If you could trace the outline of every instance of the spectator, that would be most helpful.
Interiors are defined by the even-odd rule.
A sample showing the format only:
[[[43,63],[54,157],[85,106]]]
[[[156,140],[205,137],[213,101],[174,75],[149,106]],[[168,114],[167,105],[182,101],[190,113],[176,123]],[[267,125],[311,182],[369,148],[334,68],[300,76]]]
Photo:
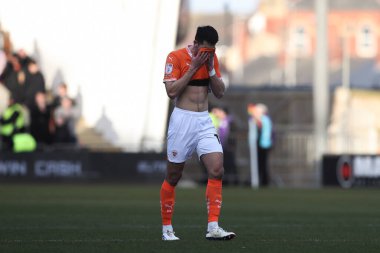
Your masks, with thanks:
[[[45,82],[43,74],[41,73],[37,64],[34,60],[30,59],[29,58],[25,71],[25,105],[30,109],[28,110],[32,110],[32,108],[36,106],[36,100],[35,102],[36,94],[39,92],[45,93]]]
[[[14,55],[16,58],[17,56],[19,63],[20,61],[21,68],[28,68],[29,63],[32,61],[34,62],[34,60],[28,55],[24,49],[19,49]]]
[[[231,183],[235,185],[239,184],[238,176],[235,159],[235,140],[231,134],[231,130],[233,127],[233,120],[232,116],[228,114],[228,109],[217,106],[212,106],[209,114],[213,124],[217,131],[223,150],[223,160],[225,171],[225,177],[223,178],[223,182],[226,186]],[[208,176],[204,170],[204,176]]]
[[[257,157],[258,177],[260,186],[268,186],[269,182],[269,177],[268,158],[270,150],[272,146],[272,121],[268,115],[268,111],[267,107],[263,104],[258,104],[254,105],[249,105],[249,112],[251,116],[250,121],[254,124],[250,124],[250,136],[255,136]]]
[[[224,182],[226,185],[231,183],[237,185],[239,182],[236,164],[235,155],[235,149],[236,145],[235,140],[232,134],[233,126],[233,117],[229,113],[227,108],[219,108],[217,115],[219,123],[218,132],[219,137],[223,148],[223,151],[225,174]]]
[[[25,74],[21,67],[21,65],[18,59],[18,58],[11,54],[8,58],[6,67],[1,75],[0,81],[2,81],[6,87],[11,93],[15,103],[18,103],[23,104],[25,100]]]
[[[52,117],[51,113],[52,113],[51,109],[46,100],[46,94],[42,92],[37,92],[35,96],[35,105],[31,109],[31,122],[30,131],[32,135],[37,141],[39,147],[42,147],[46,145],[50,145],[52,142],[52,130],[53,132],[52,125]]]
[[[54,110],[55,134],[55,139],[54,137],[56,143],[66,143],[77,144],[77,139],[75,129],[76,122],[79,117],[79,112],[73,104],[73,101],[68,97],[66,96],[61,98],[61,104],[58,108]]]
[[[209,111],[209,115],[215,128],[218,129],[219,127],[219,120],[217,115],[219,114],[220,109],[219,107],[211,106],[210,105]]]
[[[58,108],[61,104],[61,102],[62,98],[66,97],[70,97],[68,95],[68,88],[66,84],[65,83],[61,83],[58,87],[57,90],[57,94],[54,96],[52,104],[52,108],[54,109]],[[74,101],[72,101],[73,103],[74,105]]]
[[[16,134],[20,133],[24,133],[26,130],[25,123],[22,106],[20,104],[16,103],[13,97],[10,97],[8,106],[5,110],[0,118],[0,131],[2,143],[2,149],[6,151],[12,151],[14,147],[14,138]]]

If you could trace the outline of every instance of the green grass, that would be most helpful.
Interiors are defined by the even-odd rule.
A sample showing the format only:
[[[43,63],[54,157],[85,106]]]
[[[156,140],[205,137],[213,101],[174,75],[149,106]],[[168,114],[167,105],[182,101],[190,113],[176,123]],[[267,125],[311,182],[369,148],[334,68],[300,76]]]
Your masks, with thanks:
[[[224,199],[220,224],[228,230],[236,232],[237,238],[231,241],[221,242],[204,240],[206,225],[206,210],[204,198],[204,187],[193,189],[177,189],[177,200],[173,223],[176,233],[182,240],[175,242],[161,242],[161,228],[159,206],[159,186],[93,185],[0,185],[0,252],[72,252],[178,252],[182,253],[191,252],[221,252],[255,252],[380,252],[380,189],[358,189],[348,190],[334,189],[312,190],[290,189],[274,189],[254,190],[247,188],[224,188]]]

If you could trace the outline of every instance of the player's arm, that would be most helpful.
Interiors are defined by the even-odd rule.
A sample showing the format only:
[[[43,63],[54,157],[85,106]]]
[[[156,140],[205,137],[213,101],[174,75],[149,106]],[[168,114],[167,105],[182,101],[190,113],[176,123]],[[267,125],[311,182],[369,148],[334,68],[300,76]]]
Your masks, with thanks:
[[[190,67],[188,71],[179,79],[175,81],[166,81],[165,84],[167,94],[170,99],[174,99],[175,98],[180,94],[181,94],[191,79],[191,77],[195,74],[196,70],[196,69]]]
[[[206,53],[202,53],[192,58],[192,59],[191,63],[187,72],[181,77],[177,80],[173,81],[166,81],[165,84],[167,94],[169,98],[173,99],[179,96],[188,84],[190,81],[192,77],[201,66],[206,62],[207,58],[208,57]],[[177,66],[173,66],[174,68]]]
[[[215,97],[219,99],[223,97],[224,95],[225,89],[225,85],[223,81],[220,77],[219,70],[219,66],[218,61],[214,53],[212,53],[209,58],[207,66],[209,71],[210,81],[210,87],[212,92],[215,96]],[[218,72],[217,74],[216,70],[216,67]],[[214,62],[214,57],[215,59],[215,65]]]
[[[210,76],[210,85],[212,93],[216,96],[215,97],[219,99],[223,97],[224,95],[225,89],[225,85],[222,79],[220,78],[215,74],[212,76]]]
[[[6,119],[5,119],[2,117],[0,117],[0,124],[3,125],[8,124],[13,122],[17,122],[16,121],[20,114],[18,111],[14,111],[10,118]]]

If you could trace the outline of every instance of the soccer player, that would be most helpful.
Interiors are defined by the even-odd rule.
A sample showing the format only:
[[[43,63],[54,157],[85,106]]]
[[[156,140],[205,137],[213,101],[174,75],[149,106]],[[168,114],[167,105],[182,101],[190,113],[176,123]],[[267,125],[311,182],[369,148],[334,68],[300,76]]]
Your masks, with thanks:
[[[175,107],[170,118],[167,140],[167,155],[168,159],[166,175],[160,193],[163,240],[180,240],[174,233],[172,225],[172,218],[175,200],[175,188],[182,175],[186,160],[196,151],[200,162],[207,168],[208,178],[206,190],[206,198],[208,213],[208,222],[206,239],[215,240],[229,240],[235,237],[235,233],[226,231],[219,227],[218,222],[222,201],[222,179],[224,171],[223,164],[223,152],[221,144],[208,112],[208,93],[211,92],[219,99],[224,96],[225,86],[220,73],[218,59],[215,53],[215,46],[218,41],[218,33],[212,26],[200,26],[197,30],[193,44],[181,49],[169,53],[166,60],[164,80],[166,91],[169,97],[175,101]]]

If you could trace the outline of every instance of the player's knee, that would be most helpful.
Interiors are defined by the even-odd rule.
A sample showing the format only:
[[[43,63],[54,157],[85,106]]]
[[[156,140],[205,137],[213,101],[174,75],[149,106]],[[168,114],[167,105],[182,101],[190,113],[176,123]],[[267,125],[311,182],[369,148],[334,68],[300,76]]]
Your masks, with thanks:
[[[168,173],[166,176],[166,180],[170,185],[175,186],[177,185],[182,175],[182,173],[174,172],[176,173]]]
[[[214,167],[209,169],[209,178],[214,179],[222,179],[224,174],[224,168],[221,166],[216,166]]]

